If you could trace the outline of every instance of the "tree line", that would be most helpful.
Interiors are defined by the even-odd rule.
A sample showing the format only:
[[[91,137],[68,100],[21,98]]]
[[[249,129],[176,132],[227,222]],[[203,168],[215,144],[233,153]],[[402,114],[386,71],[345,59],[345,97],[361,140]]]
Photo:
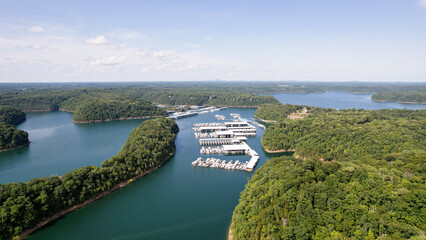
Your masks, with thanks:
[[[372,95],[371,99],[377,101],[393,101],[405,103],[426,103],[426,91],[393,91],[389,92],[382,92],[376,93]]]
[[[77,107],[73,114],[73,122],[81,122],[83,123],[88,122],[131,118],[146,117],[151,117],[166,116],[169,114],[164,109],[156,107],[155,105],[149,102],[145,101],[130,102],[124,101],[125,102],[115,101],[101,101],[93,99],[86,101]]]
[[[20,109],[25,110],[39,110],[52,111],[61,109],[67,111],[75,111],[78,107],[87,102],[94,100],[107,102],[109,101],[128,102],[143,102],[148,101],[156,104],[177,105],[202,105],[235,106],[258,106],[264,103],[279,103],[274,97],[265,95],[260,96],[255,94],[235,91],[221,90],[209,90],[201,88],[151,88],[133,87],[131,88],[89,88],[67,89],[28,89],[22,90],[11,89],[0,94],[0,103]]]
[[[61,176],[56,176],[33,179],[25,183],[8,183],[0,186],[0,239],[9,239],[33,227],[38,223],[61,211],[76,205],[112,188],[119,183],[141,174],[154,167],[159,166],[173,156],[176,147],[174,142],[175,136],[179,129],[177,125],[173,120],[165,118],[158,118],[145,121],[131,132],[122,149],[117,155],[103,162],[100,167],[94,166],[82,167],[71,171]]]
[[[283,118],[268,127],[262,139],[262,147],[272,150],[290,149],[295,151],[295,157],[283,157],[270,160],[255,173],[241,195],[239,203],[234,212],[232,230],[234,239],[404,239],[421,239],[426,228],[424,211],[426,191],[425,181],[426,137],[426,110],[389,110],[385,109],[372,111],[351,109],[344,110],[324,109],[318,108],[304,119],[294,120]]]
[[[21,111],[11,107],[5,106],[0,106],[0,151],[5,150],[12,149],[17,147],[24,146],[29,144],[28,133],[24,131],[16,129],[17,128],[13,125],[17,125],[22,122],[25,121],[26,117],[25,113]]]

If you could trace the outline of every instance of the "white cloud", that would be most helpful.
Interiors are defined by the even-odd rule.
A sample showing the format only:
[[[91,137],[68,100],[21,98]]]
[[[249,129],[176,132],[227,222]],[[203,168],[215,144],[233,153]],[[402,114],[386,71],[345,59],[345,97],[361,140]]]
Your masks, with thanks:
[[[175,55],[175,51],[169,50],[164,50],[154,51],[146,49],[142,49],[135,52],[135,55],[144,57],[161,58],[169,58]]]
[[[145,57],[151,56],[151,52],[149,50],[145,49],[141,50],[139,50],[135,52],[135,55]]]
[[[214,38],[210,36],[206,36],[205,39],[205,40],[210,41],[214,41],[215,39]]]
[[[88,38],[90,39],[86,40],[86,43],[94,45],[106,45],[110,43],[108,40],[105,36],[99,36],[95,38]]]
[[[35,49],[42,49],[48,47],[44,45],[43,45],[38,42],[31,44],[28,45],[28,47]]]
[[[113,56],[109,57],[93,57],[91,61],[89,62],[93,65],[115,65],[123,63],[127,58],[125,57],[116,57]]]
[[[426,0],[419,0],[419,2],[420,6],[426,8]]]
[[[201,46],[197,44],[193,43],[188,43],[187,46],[194,48],[200,48]]]
[[[156,58],[165,58],[173,56],[175,52],[170,50],[162,50],[160,51],[156,51],[152,52],[152,56]]]
[[[32,26],[28,28],[28,31],[38,33],[45,32],[45,29],[43,27],[39,26]]]

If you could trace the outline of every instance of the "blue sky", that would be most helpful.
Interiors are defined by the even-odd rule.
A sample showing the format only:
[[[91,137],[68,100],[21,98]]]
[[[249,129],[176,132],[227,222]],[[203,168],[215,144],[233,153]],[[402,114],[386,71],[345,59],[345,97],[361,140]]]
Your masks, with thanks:
[[[426,0],[342,0],[206,1],[140,1],[132,0],[48,1],[0,0],[0,82],[64,82],[87,81],[168,81],[191,80],[241,80],[260,81],[264,80],[337,81],[426,81]]]

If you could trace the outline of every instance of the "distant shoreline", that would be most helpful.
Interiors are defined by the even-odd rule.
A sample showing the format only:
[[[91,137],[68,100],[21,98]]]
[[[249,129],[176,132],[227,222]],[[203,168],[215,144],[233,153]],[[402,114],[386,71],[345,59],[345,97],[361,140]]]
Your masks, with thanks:
[[[394,102],[408,104],[426,104],[426,102],[405,102],[394,100],[385,100],[371,99],[372,101],[377,102]]]
[[[142,117],[138,117],[120,118],[110,119],[100,120],[82,121],[77,121],[73,120],[74,123],[81,124],[95,123],[102,122],[106,122],[120,120],[127,120],[144,119],[154,118],[161,117],[165,117],[163,116],[146,116]]]
[[[45,109],[43,110],[21,110],[24,112],[51,112],[56,110]]]

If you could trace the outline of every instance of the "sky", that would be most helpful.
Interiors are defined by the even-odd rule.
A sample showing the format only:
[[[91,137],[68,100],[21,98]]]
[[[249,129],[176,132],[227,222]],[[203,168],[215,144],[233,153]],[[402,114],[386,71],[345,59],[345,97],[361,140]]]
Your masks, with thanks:
[[[217,0],[213,1],[197,0],[151,0],[60,0],[0,0],[0,82],[88,82],[149,81],[211,81],[218,80],[251,81],[353,81],[426,82],[426,0]]]

